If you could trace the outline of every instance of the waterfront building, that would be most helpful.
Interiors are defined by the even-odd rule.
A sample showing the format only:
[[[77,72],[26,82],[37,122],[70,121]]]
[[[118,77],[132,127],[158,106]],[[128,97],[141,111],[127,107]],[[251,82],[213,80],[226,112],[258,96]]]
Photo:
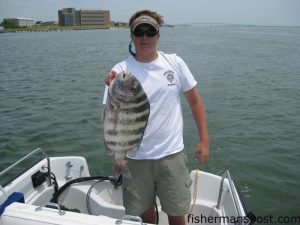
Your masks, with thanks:
[[[43,21],[45,22],[41,22],[40,25],[45,26],[53,26],[58,25],[57,21]]]
[[[61,10],[58,10],[58,14],[59,24],[61,26],[73,26],[78,25],[78,21],[76,20],[75,13],[75,8],[65,8]]]
[[[75,10],[75,8],[65,8],[61,10],[58,10],[58,13],[59,25],[64,26],[96,26],[100,28],[109,28],[110,26],[110,11],[106,10]]]
[[[122,22],[120,22],[110,21],[110,27],[113,28],[128,28],[128,23]]]
[[[19,18],[15,17],[17,18],[7,18],[3,19],[14,24],[17,26],[31,26],[35,25],[35,21],[34,19],[24,18]]]

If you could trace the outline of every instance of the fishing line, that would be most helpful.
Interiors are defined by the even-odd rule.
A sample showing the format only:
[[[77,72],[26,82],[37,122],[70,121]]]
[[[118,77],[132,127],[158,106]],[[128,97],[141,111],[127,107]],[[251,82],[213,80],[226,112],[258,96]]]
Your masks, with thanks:
[[[97,181],[92,185],[91,186],[88,191],[87,194],[86,198],[86,202],[87,210],[90,215],[93,215],[92,210],[91,212],[90,201],[90,197],[92,190],[96,184],[97,184],[105,180],[103,179],[101,179]],[[109,180],[111,184],[112,184],[116,187],[121,185],[122,183],[122,175],[121,175],[116,179],[111,180],[113,179],[111,179]]]
[[[103,181],[104,180],[100,180],[96,181],[93,185],[92,184],[88,191],[87,194],[86,198],[86,202],[87,210],[90,215],[93,215],[91,211],[90,202],[90,196],[91,192],[95,185]]]
[[[90,177],[83,177],[72,180],[64,184],[63,186],[58,189],[58,191],[54,192],[52,199],[49,201],[53,203],[58,203],[58,197],[69,187],[73,184],[78,183],[79,183],[92,180],[99,180],[104,181],[102,180],[107,180],[115,186],[120,186],[122,183],[122,176],[117,177],[105,176],[94,176]]]

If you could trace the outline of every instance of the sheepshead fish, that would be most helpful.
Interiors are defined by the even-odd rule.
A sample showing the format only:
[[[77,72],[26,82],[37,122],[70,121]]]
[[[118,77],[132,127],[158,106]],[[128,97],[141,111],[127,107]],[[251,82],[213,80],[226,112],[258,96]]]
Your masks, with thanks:
[[[104,109],[103,118],[104,139],[106,151],[110,154],[114,153],[116,162],[112,173],[116,176],[121,173],[125,176],[130,177],[131,175],[130,171],[129,171],[125,157],[127,151],[138,150],[140,144],[142,140],[144,132],[146,128],[150,112],[150,105],[146,94],[143,89],[141,83],[136,78],[136,77],[129,72],[121,72],[117,74],[115,79],[109,88],[107,101]]]

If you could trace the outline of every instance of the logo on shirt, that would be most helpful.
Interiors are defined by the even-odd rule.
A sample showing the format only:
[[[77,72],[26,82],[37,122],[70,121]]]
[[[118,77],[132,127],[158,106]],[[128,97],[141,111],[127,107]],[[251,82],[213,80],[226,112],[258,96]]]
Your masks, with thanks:
[[[175,85],[174,80],[174,71],[170,70],[169,70],[165,72],[164,73],[163,75],[165,76],[169,83],[168,82],[168,86],[172,86]]]

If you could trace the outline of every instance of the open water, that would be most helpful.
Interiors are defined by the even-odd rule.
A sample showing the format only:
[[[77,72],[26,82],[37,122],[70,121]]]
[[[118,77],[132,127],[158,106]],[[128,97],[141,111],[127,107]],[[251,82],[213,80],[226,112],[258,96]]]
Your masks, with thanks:
[[[300,57],[300,28],[276,27],[237,27],[199,26],[193,25],[162,29],[159,49],[167,53],[176,53],[184,59],[198,82],[198,87],[205,102],[210,139],[211,154],[210,161],[205,165],[199,165],[192,159],[198,139],[196,129],[186,101],[183,99],[185,119],[185,147],[189,154],[191,170],[197,168],[221,175],[226,169],[230,170],[243,195],[248,209],[260,216],[300,216]],[[127,29],[104,30],[24,33],[8,33],[0,35],[0,171],[19,158],[37,147],[43,147],[51,156],[66,155],[82,155],[86,157],[93,175],[106,175],[111,174],[113,159],[104,153],[100,117],[102,110],[103,79],[112,66],[128,56],[129,33]]]

